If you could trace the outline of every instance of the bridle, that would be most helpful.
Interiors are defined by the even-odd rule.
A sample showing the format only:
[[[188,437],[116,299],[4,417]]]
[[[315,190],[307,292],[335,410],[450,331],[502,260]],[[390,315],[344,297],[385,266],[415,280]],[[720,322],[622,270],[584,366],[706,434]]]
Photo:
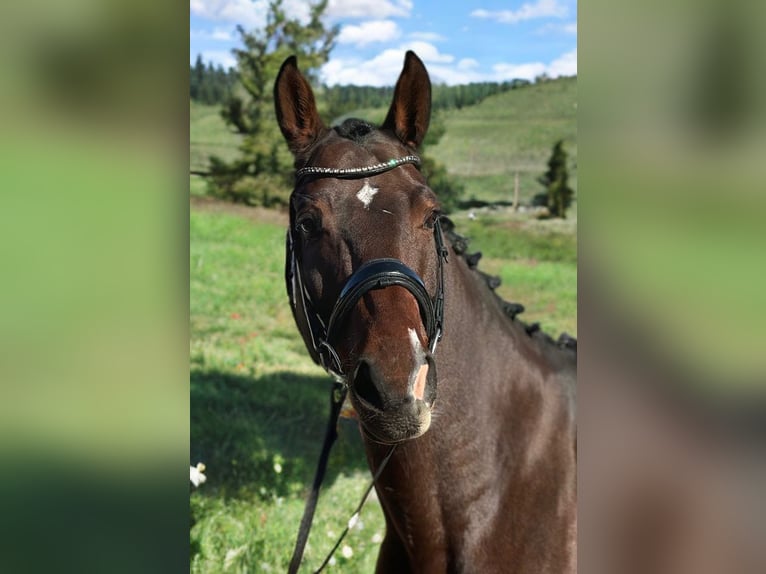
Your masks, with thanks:
[[[437,259],[436,293],[431,298],[421,277],[398,258],[378,258],[363,263],[346,281],[334,305],[327,322],[322,318],[304,284],[295,247],[297,243],[291,211],[290,226],[287,233],[285,278],[292,311],[297,323],[301,309],[308,331],[311,356],[336,380],[331,396],[331,408],[323,446],[311,490],[307,499],[288,573],[297,573],[307,540],[332,445],[337,437],[337,421],[348,390],[348,376],[334,347],[338,333],[349,313],[368,291],[395,286],[406,288],[416,299],[428,339],[428,347],[432,357],[443,334],[444,316],[444,266],[449,253],[445,246],[439,217],[434,218],[433,228]],[[304,167],[296,172],[296,184],[305,178],[361,179],[389,171],[407,163],[419,165],[421,159],[413,154],[378,164],[357,168],[336,168],[313,166]],[[384,458],[375,473],[372,481],[347,526],[317,572],[321,571],[328,563],[333,553],[356,520],[367,497],[394,452],[394,444]]]
[[[334,347],[338,333],[349,313],[360,299],[369,291],[394,286],[404,287],[413,295],[418,305],[428,339],[428,349],[433,354],[442,336],[444,319],[444,272],[443,265],[447,260],[447,253],[438,216],[434,221],[433,227],[437,258],[437,282],[435,296],[430,296],[423,281],[417,273],[397,258],[382,258],[370,260],[361,265],[346,281],[326,322],[317,311],[314,303],[304,284],[295,248],[296,242],[292,221],[287,234],[287,251],[286,282],[292,310],[297,319],[298,307],[302,308],[308,331],[312,356],[335,380],[347,382],[347,374]],[[419,164],[420,160],[417,156],[409,155],[371,166],[356,168],[305,167],[296,172],[297,181],[307,177],[357,179],[389,171],[406,163]]]

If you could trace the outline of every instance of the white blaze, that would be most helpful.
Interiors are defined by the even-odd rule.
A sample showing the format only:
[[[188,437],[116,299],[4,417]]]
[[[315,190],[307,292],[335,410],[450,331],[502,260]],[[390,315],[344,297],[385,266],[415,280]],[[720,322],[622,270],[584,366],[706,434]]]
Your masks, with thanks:
[[[411,328],[408,328],[408,333],[415,357],[417,359],[419,358],[423,351],[419,338],[415,330]]]
[[[356,196],[364,205],[366,209],[369,209],[369,206],[375,194],[379,192],[378,188],[373,187],[369,185],[369,180],[365,179],[363,187],[359,191]]]
[[[424,351],[419,339],[415,330],[410,328],[408,332],[414,355],[415,361],[420,364],[417,370],[414,374],[413,387],[412,392],[416,399],[423,400],[425,389],[428,370],[428,364],[424,362]]]

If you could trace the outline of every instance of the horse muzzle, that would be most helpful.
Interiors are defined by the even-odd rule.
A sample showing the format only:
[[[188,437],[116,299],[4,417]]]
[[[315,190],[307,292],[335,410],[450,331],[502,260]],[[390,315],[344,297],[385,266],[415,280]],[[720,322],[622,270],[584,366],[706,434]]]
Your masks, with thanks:
[[[436,399],[437,377],[435,365],[430,355],[421,365],[417,365],[406,386],[407,391],[403,394],[393,389],[399,389],[401,385],[392,385],[375,365],[367,360],[360,360],[350,383],[350,399],[356,411],[365,434],[377,443],[392,444],[416,438],[422,435],[430,428],[432,408]]]

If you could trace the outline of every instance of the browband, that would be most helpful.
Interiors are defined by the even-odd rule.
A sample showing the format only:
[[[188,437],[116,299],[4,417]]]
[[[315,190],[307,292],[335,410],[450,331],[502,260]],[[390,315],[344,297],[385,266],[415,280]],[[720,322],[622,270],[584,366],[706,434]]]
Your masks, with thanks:
[[[408,155],[402,157],[388,160],[388,161],[365,167],[347,168],[340,168],[313,166],[304,167],[296,171],[295,175],[297,181],[307,176],[312,176],[317,178],[328,177],[343,179],[354,179],[362,177],[375,175],[389,171],[397,167],[407,163],[416,165],[420,165],[421,161],[419,157],[415,155]]]

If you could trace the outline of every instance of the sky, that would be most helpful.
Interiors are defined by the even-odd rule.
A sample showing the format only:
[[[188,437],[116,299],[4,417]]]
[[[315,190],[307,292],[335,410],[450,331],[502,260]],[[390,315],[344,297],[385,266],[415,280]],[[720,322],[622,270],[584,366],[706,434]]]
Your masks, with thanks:
[[[340,33],[329,59],[320,72],[320,80],[327,85],[346,84],[381,86],[393,85],[401,71],[405,50],[412,49],[424,61],[433,82],[453,85],[484,81],[499,82],[518,78],[531,80],[544,73],[551,77],[577,75],[577,0],[330,0],[325,15],[326,24],[340,24]],[[238,24],[250,31],[264,26],[269,0],[190,0],[190,64],[201,54],[204,61],[229,67],[236,63],[230,49],[243,46],[235,29]],[[308,0],[284,0],[284,7],[288,16],[307,19],[309,4]]]

